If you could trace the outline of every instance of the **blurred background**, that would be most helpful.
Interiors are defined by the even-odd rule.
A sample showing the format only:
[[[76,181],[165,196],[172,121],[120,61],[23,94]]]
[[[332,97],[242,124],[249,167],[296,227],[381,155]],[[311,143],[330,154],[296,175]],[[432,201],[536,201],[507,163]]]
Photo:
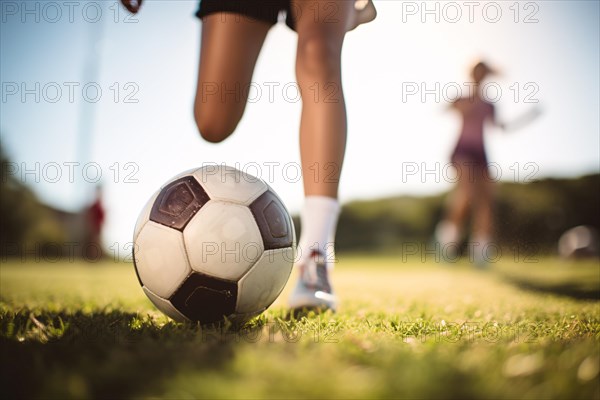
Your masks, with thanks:
[[[2,93],[0,124],[2,158],[1,235],[2,256],[41,251],[64,252],[64,247],[53,245],[68,243],[73,254],[95,261],[102,253],[119,259],[129,256],[135,219],[146,201],[161,184],[182,170],[213,163],[231,165],[264,179],[278,192],[292,213],[298,213],[303,197],[299,167],[298,130],[301,105],[294,82],[295,33],[280,23],[271,30],[257,64],[248,107],[235,135],[216,146],[200,140],[192,115],[200,40],[200,22],[194,17],[197,1],[147,1],[139,14],[132,18],[117,2],[65,2],[1,1],[0,62]],[[516,132],[506,133],[489,127],[485,145],[498,180],[496,208],[497,238],[502,245],[555,253],[562,233],[581,224],[600,230],[599,3],[595,1],[510,2],[433,2],[377,1],[378,19],[347,34],[343,56],[343,72],[349,119],[349,136],[340,194],[344,208],[339,221],[338,251],[397,251],[405,242],[429,242],[443,209],[445,196],[452,187],[452,175],[447,167],[459,132],[460,117],[448,109],[449,102],[469,91],[469,68],[481,58],[501,72],[490,81],[488,96],[495,103],[499,120],[511,120],[539,105],[544,113],[534,121]]]

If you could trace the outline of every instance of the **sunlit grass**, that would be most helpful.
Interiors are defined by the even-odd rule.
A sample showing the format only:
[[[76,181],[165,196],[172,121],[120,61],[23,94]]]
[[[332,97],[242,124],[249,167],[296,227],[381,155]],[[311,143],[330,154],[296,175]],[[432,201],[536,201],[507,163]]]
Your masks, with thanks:
[[[476,270],[467,263],[444,264],[392,256],[342,256],[333,277],[342,304],[338,313],[287,320],[285,302],[295,276],[275,305],[241,331],[204,329],[192,324],[175,324],[157,311],[143,295],[130,264],[38,264],[4,263],[0,270],[0,350],[3,392],[16,397],[96,398],[101,397],[236,398],[279,397],[388,398],[600,398],[599,372],[600,358],[600,304],[594,295],[600,290],[600,270],[597,262],[564,263],[553,258],[533,263],[497,262],[487,271]],[[570,292],[555,291],[567,282]]]

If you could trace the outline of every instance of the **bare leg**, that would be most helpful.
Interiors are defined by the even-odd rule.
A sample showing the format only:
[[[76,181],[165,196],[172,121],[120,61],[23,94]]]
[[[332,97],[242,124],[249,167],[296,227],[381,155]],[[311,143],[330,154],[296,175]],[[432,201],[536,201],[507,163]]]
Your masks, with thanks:
[[[494,183],[490,178],[487,169],[482,169],[477,179],[476,184],[477,201],[474,212],[474,221],[473,232],[475,237],[481,238],[492,239],[493,221],[493,209]]]
[[[302,108],[300,128],[300,144],[304,189],[306,198],[301,217],[302,231],[298,247],[299,259],[297,264],[300,274],[300,279],[290,298],[290,305],[293,309],[300,308],[335,309],[337,301],[328,278],[328,270],[334,261],[333,243],[339,209],[337,199],[339,182],[345,149],[347,128],[346,111],[341,81],[341,53],[344,37],[352,18],[356,12],[353,1],[341,0],[328,1],[306,0],[294,0],[292,5],[298,36],[296,75],[302,98]]]
[[[495,257],[494,249],[489,247],[492,237],[492,214],[493,192],[493,183],[489,178],[487,167],[477,167],[475,176],[474,187],[473,228],[471,254],[472,260],[478,267],[483,268],[487,267],[489,261]]]
[[[462,160],[457,160],[456,167],[458,181],[452,194],[448,197],[446,205],[446,211],[444,219],[437,224],[435,231],[435,237],[441,248],[439,249],[446,260],[454,260],[457,254],[466,218],[472,206],[474,180],[472,176],[472,169],[469,164]]]
[[[302,94],[303,103],[300,128],[300,144],[305,194],[337,198],[338,187],[345,150],[347,126],[345,104],[341,81],[341,50],[348,22],[355,12],[353,2],[344,0],[320,2],[313,0],[294,0],[294,10],[299,11],[296,23],[298,38],[296,69],[297,80]],[[328,6],[330,12],[323,11]],[[315,14],[315,9],[323,10]]]
[[[451,196],[447,217],[448,221],[452,223],[459,231],[462,230],[469,211],[472,206],[473,194],[474,178],[470,172],[470,166],[463,165],[463,162],[457,162],[457,171],[459,178],[455,189]]]
[[[224,13],[210,14],[203,18],[201,48],[198,83],[194,109],[194,114],[199,131],[203,138],[211,142],[220,142],[229,136],[235,129],[244,112],[247,100],[249,86],[258,56],[270,27],[268,23],[253,20],[249,18],[240,18],[236,14]]]

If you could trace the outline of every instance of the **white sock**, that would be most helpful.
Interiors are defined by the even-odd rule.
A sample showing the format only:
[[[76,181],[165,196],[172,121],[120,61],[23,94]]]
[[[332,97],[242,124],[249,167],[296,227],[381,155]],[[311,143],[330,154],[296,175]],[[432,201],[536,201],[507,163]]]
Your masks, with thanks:
[[[488,248],[489,243],[491,242],[491,238],[487,235],[478,234],[473,237],[472,242],[473,250],[474,254],[473,255],[476,262],[485,261],[494,256],[493,249]]]
[[[301,263],[308,259],[313,251],[318,251],[325,255],[328,268],[332,268],[335,259],[334,246],[335,235],[340,207],[338,200],[330,197],[322,196],[307,196],[301,213],[301,233],[298,245],[298,261]]]
[[[458,227],[453,223],[447,220],[442,220],[437,224],[435,231],[435,236],[437,241],[443,246],[451,244],[456,246],[458,241],[460,238],[460,233]]]

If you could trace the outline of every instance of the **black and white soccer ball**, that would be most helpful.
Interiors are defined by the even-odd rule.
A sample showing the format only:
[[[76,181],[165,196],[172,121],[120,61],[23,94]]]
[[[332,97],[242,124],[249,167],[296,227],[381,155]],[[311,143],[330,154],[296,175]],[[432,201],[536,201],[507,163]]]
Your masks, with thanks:
[[[238,323],[242,323],[261,313],[272,304],[284,288],[292,269],[295,250],[295,234],[292,220],[283,203],[271,188],[262,180],[231,167],[212,165],[184,172],[171,179],[151,197],[138,218],[134,233],[134,266],[143,291],[159,310],[177,321],[196,321],[202,324],[219,323],[226,319]]]

